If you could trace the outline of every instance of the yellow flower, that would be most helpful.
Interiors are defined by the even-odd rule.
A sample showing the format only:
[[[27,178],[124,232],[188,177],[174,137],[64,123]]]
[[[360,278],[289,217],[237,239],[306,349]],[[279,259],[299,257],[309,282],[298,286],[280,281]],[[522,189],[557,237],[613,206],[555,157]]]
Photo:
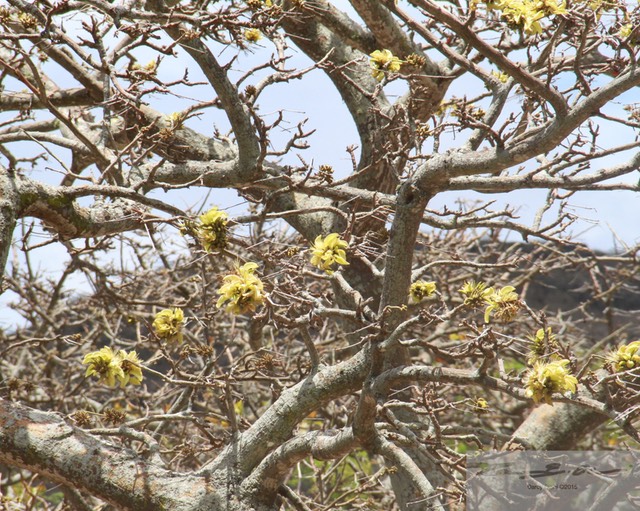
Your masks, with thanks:
[[[488,403],[485,398],[479,397],[473,401],[473,410],[476,414],[480,415],[488,413],[490,410],[490,408]]]
[[[397,57],[392,54],[390,50],[385,49],[383,50],[377,50],[370,54],[370,64],[372,76],[380,82],[385,77],[385,71],[394,72],[398,72],[403,62]]]
[[[121,381],[125,376],[120,363],[120,358],[114,353],[110,347],[103,347],[100,350],[86,354],[82,363],[88,365],[87,369],[85,373],[85,377],[96,375],[99,379],[99,383],[105,383],[112,388],[116,385],[116,380]]]
[[[210,210],[203,214],[199,216],[200,221],[203,226],[208,227],[218,224],[223,220],[226,225],[226,220],[228,216],[225,212],[219,211],[217,207],[213,206]]]
[[[489,323],[492,312],[496,320],[502,322],[508,322],[513,320],[522,305],[513,286],[506,286],[495,292],[493,288],[486,290],[488,296],[484,299],[488,305],[485,311],[484,323]]]
[[[135,62],[131,64],[130,69],[132,72],[149,74],[154,76],[157,70],[158,62],[156,59],[153,59],[143,66],[139,62]]]
[[[440,117],[444,117],[447,113],[449,111],[453,109],[454,107],[454,102],[452,101],[446,101],[444,100],[440,102],[440,103],[437,110],[434,113],[434,115]]]
[[[502,10],[502,14],[507,21],[513,25],[521,27],[526,34],[534,34],[542,32],[542,28],[539,22],[544,16],[544,12],[539,7],[537,3],[533,0],[505,0],[499,5]]]
[[[506,73],[499,71],[492,70],[490,75],[494,77],[502,83],[506,83],[509,79],[509,75]]]
[[[335,233],[331,233],[324,238],[321,235],[317,236],[312,247],[312,253],[311,264],[323,270],[329,274],[333,273],[331,267],[336,263],[340,265],[349,265],[346,259],[346,253],[344,249],[348,247],[348,243],[340,238],[339,234]]]
[[[417,281],[411,285],[409,294],[412,303],[419,303],[423,300],[433,296],[436,291],[436,283],[431,281],[428,282],[421,280]]]
[[[118,353],[118,357],[120,361],[120,366],[124,375],[119,378],[121,388],[124,388],[126,384],[130,383],[134,385],[137,385],[141,383],[143,378],[142,371],[140,364],[140,360],[135,350],[128,353],[122,349]]]
[[[640,341],[635,341],[628,344],[618,347],[618,349],[610,353],[607,358],[612,365],[615,372],[621,372],[640,367]]]
[[[209,252],[213,249],[221,250],[225,248],[227,244],[227,220],[228,216],[225,212],[219,211],[217,207],[213,207],[207,212],[199,216],[200,225],[195,227],[195,233],[203,247],[205,251]]]
[[[488,402],[483,398],[477,398],[474,404],[475,404],[476,407],[484,409],[488,408]]]
[[[537,330],[535,336],[531,336],[527,337],[532,341],[532,343],[527,361],[530,365],[536,362],[542,357],[549,354],[554,350],[558,348],[556,336],[551,332],[551,327],[547,327],[546,332],[542,328]]]
[[[177,130],[182,129],[184,122],[186,119],[186,115],[181,112],[174,112],[164,117],[167,124],[168,125],[166,129],[173,130]]]
[[[577,388],[577,378],[571,374],[568,368],[569,360],[563,359],[545,363],[535,363],[533,368],[528,371],[525,377],[526,396],[531,398],[537,403],[541,401],[551,405],[551,398],[552,394],[557,392],[562,393],[568,392],[575,393]]]
[[[476,283],[475,281],[466,281],[463,286],[459,291],[464,297],[464,306],[475,308],[485,304],[487,302],[488,298],[493,292],[493,288],[487,288],[485,283],[481,282]]]
[[[249,262],[237,269],[235,274],[229,275],[224,277],[222,287],[217,291],[220,296],[217,302],[217,307],[220,308],[227,302],[226,311],[235,314],[240,314],[255,310],[258,305],[262,304],[264,300],[263,283],[254,273],[258,266],[256,263]]]
[[[558,4],[557,0],[542,0],[537,4],[546,16],[555,15],[564,15],[568,13],[565,2]]]
[[[156,73],[158,65],[158,61],[155,59],[153,59],[147,63],[144,67],[144,71],[154,74]]]
[[[116,355],[110,347],[105,347],[97,351],[86,354],[83,360],[82,364],[89,364],[84,377],[95,375],[99,377],[99,383],[106,383],[109,387],[114,387],[117,381],[120,383],[120,387],[123,388],[129,383],[134,384],[140,384],[143,378],[140,361],[135,351],[127,352],[123,350],[119,350]]]
[[[252,28],[245,30],[244,35],[244,36],[247,41],[255,43],[259,41],[262,37],[262,33],[258,29],[254,28]]]
[[[153,322],[152,327],[156,335],[160,338],[168,342],[176,342],[181,343],[183,339],[182,328],[184,320],[184,314],[181,308],[175,308],[173,309],[164,309],[157,314]]]
[[[631,37],[636,27],[633,23],[627,23],[620,28],[618,35],[621,39],[627,39]],[[628,42],[632,46],[637,46],[639,39],[637,34]]]

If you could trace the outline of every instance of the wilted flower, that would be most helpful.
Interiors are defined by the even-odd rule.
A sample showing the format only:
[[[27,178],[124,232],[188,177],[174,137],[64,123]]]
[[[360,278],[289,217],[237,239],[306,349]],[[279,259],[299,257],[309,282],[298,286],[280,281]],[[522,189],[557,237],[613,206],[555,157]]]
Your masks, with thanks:
[[[428,281],[419,280],[411,285],[409,293],[412,303],[418,303],[425,299],[433,296],[436,291],[436,283],[431,281],[427,282]]]
[[[406,58],[406,62],[411,65],[417,67],[422,67],[426,65],[427,59],[423,55],[419,55],[414,53],[409,55]]]
[[[157,313],[152,325],[153,330],[158,337],[168,342],[176,342],[181,343],[183,339],[182,328],[184,320],[184,314],[181,308],[176,308],[172,309],[165,309]]]
[[[485,300],[488,305],[485,311],[485,323],[489,323],[492,312],[496,321],[505,322],[512,321],[522,306],[514,287],[512,286],[506,286],[495,292],[492,287],[485,291],[489,292]]]
[[[91,426],[91,415],[87,412],[83,410],[79,410],[71,414],[71,418],[77,426],[81,428],[85,428]]]
[[[615,372],[621,372],[640,367],[640,341],[635,341],[628,344],[618,347],[618,349],[610,353],[607,358],[612,365]]]
[[[225,212],[219,211],[217,207],[213,207],[209,211],[199,216],[200,224],[195,227],[195,233],[202,245],[204,249],[208,252],[215,249],[220,250],[224,249],[227,244],[227,220],[228,216]]]
[[[227,301],[226,310],[234,314],[240,314],[255,310],[258,305],[262,304],[264,300],[263,283],[253,272],[259,267],[256,263],[248,262],[236,270],[236,274],[229,275],[224,277],[222,287],[217,291],[220,296],[217,302],[217,307],[221,308]]]
[[[11,11],[9,8],[5,7],[0,7],[0,24],[4,24],[6,23],[10,20],[11,16]]]
[[[463,286],[459,291],[464,297],[464,305],[470,307],[476,308],[485,304],[488,298],[493,292],[493,288],[487,288],[485,283],[482,282],[466,281]]]
[[[330,274],[333,273],[331,267],[336,263],[340,265],[348,265],[346,258],[346,253],[344,249],[348,247],[348,243],[340,238],[339,234],[335,233],[331,233],[324,238],[321,235],[317,236],[312,247],[312,253],[311,264],[325,271]]]
[[[37,18],[30,14],[25,12],[21,12],[18,16],[19,21],[25,28],[30,29],[34,29],[38,26],[38,22]]]
[[[370,54],[370,64],[372,76],[380,82],[385,77],[385,71],[396,72],[400,70],[402,62],[398,57],[394,56],[390,50],[385,49],[383,50],[377,50]]]
[[[531,370],[529,370],[525,376],[526,396],[531,398],[537,403],[541,401],[551,405],[551,398],[552,394],[557,392],[562,393],[568,392],[575,393],[577,388],[577,378],[571,374],[568,368],[569,360],[563,359],[545,363],[536,362]]]
[[[103,347],[100,350],[86,354],[82,363],[88,365],[87,369],[85,373],[85,377],[96,375],[99,379],[99,383],[106,383],[109,387],[114,387],[117,381],[122,381],[125,376],[121,364],[120,358],[114,353],[110,347]]]

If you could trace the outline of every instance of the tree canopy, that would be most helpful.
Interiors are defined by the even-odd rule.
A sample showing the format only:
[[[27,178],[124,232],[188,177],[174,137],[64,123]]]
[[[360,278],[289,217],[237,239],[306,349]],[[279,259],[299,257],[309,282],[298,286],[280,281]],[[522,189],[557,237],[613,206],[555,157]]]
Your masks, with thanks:
[[[25,323],[0,332],[0,497],[9,509],[245,510],[414,509],[462,509],[465,496],[465,454],[493,449],[558,450],[638,446],[636,370],[640,361],[638,247],[623,245],[616,254],[600,254],[570,238],[572,196],[582,191],[638,192],[640,106],[633,102],[640,80],[637,64],[640,6],[621,0],[376,1],[274,0],[6,1],[0,8],[0,239],[1,288]],[[307,103],[345,114],[358,136],[333,143],[331,156],[315,151],[319,121],[299,111],[293,86],[300,83]],[[523,190],[547,192],[532,223],[521,221],[513,208],[495,206],[492,196]],[[478,191],[483,200],[433,207],[441,193]]]

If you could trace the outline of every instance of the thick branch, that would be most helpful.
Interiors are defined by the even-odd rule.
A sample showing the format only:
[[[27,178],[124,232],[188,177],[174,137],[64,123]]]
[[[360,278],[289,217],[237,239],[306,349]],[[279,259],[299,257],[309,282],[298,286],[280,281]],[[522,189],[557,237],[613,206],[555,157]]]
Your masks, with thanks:
[[[544,126],[532,133],[527,133],[519,140],[514,141],[503,148],[499,147],[482,151],[452,151],[436,155],[427,161],[416,173],[416,186],[421,189],[430,190],[447,188],[450,179],[463,176],[486,173],[495,173],[528,160],[533,157],[550,151],[556,147],[578,127],[607,103],[624,92],[640,84],[640,71],[635,67],[596,91],[576,105],[564,116],[558,116]]]
[[[12,93],[4,93],[0,90],[0,111],[4,112],[9,111],[47,108],[48,105],[42,102],[38,95],[24,92]],[[77,89],[59,90],[48,92],[47,96],[50,104],[58,108],[80,106],[87,106],[91,105],[93,101],[88,91],[84,88],[75,88]]]
[[[67,424],[56,414],[37,411],[0,399],[0,463],[27,469],[64,484],[90,493],[124,510],[138,511],[153,510],[191,511],[202,510],[214,511],[224,509],[221,501],[210,492],[209,483],[203,477],[190,474],[177,474],[164,469],[157,461],[147,460],[133,451],[116,447],[101,441]]]
[[[286,442],[268,455],[247,480],[243,483],[244,487],[263,492],[265,504],[272,500],[292,468],[301,460],[311,455],[317,460],[329,460],[339,458],[353,451],[360,445],[349,428],[338,432],[332,431],[314,431],[294,438]]]
[[[365,354],[361,351],[349,360],[323,369],[309,376],[297,384],[283,392],[276,402],[263,413],[249,429],[241,434],[237,442],[234,442],[224,450],[207,470],[213,470],[233,462],[240,474],[248,475],[265,457],[268,453],[291,437],[293,429],[312,411],[332,400],[358,390],[362,385],[368,369]]]
[[[384,457],[388,466],[395,466],[399,471],[401,476],[408,479],[421,498],[416,502],[411,502],[411,496],[399,496],[407,505],[408,510],[413,507],[430,511],[444,511],[444,508],[438,499],[438,495],[432,485],[422,472],[420,468],[411,457],[403,450],[379,435],[377,442],[376,449],[377,453]]]
[[[328,27],[348,45],[361,51],[368,54],[377,49],[376,44],[376,37],[353,20],[346,14],[338,9],[331,3],[324,0],[311,0],[302,4],[302,9],[312,12],[315,17]]]
[[[201,40],[195,39],[180,44],[183,48],[198,64],[209,82],[215,90],[228,118],[236,138],[239,159],[238,172],[245,180],[255,175],[256,167],[260,153],[260,147],[255,129],[251,121],[250,115],[240,99],[236,87],[230,82],[226,70],[222,68],[209,49]],[[179,30],[175,28],[167,29],[168,34],[175,40],[179,42],[183,37]]]
[[[0,166],[0,294],[3,290],[2,286],[4,271],[11,246],[12,238],[16,223],[19,200],[20,196],[16,188],[15,179],[16,175]]]
[[[29,216],[41,219],[46,226],[64,239],[101,236],[134,230],[143,227],[145,222],[145,205],[176,215],[184,215],[182,211],[161,201],[137,193],[128,188],[108,186],[57,187],[43,184],[24,177],[11,176],[7,174],[17,195],[17,207],[13,213],[19,218]],[[90,207],[82,207],[75,201],[77,197],[96,195],[107,197],[121,197],[122,199],[109,202],[96,202]],[[7,171],[2,171],[4,176]]]
[[[449,190],[473,190],[488,193],[501,193],[515,190],[540,188],[545,189],[554,189],[577,190],[586,189],[610,179],[626,175],[640,167],[640,151],[626,162],[585,175],[568,176],[558,175],[551,175],[544,173],[531,173],[524,175],[492,177],[463,177],[451,179]]]
[[[383,313],[385,308],[389,306],[399,307],[407,303],[414,249],[418,231],[427,202],[427,197],[414,188],[410,181],[401,186],[398,194],[396,210],[390,234],[385,262],[385,275],[379,313]]]
[[[508,74],[525,87],[550,103],[558,116],[564,115],[568,108],[564,97],[556,90],[542,82],[506,57],[498,49],[482,40],[469,25],[463,23],[454,15],[430,0],[416,0],[415,4],[451,29],[504,72]]]
[[[382,2],[372,2],[365,0],[350,0],[352,4],[376,38],[379,48],[390,49],[393,54],[405,60],[409,55],[420,56],[424,63],[419,67],[415,67],[406,62],[402,65],[401,72],[410,83],[410,91],[401,102],[406,103],[414,120],[425,122],[438,107],[451,81],[447,77],[439,78],[443,73],[439,66],[431,60],[428,54],[424,53],[418,44],[414,42],[400,26],[397,20]]]

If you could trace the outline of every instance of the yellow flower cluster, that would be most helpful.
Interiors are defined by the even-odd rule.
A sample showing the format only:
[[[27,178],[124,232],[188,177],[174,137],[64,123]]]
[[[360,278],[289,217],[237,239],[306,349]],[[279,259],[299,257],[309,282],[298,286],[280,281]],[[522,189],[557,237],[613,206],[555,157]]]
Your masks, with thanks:
[[[410,286],[409,296],[412,303],[419,303],[424,300],[434,295],[436,291],[437,287],[435,282],[419,280],[414,283]]]
[[[624,39],[628,38],[631,34],[633,30],[633,24],[629,23],[622,26],[619,31],[619,37]]]
[[[372,76],[377,80],[381,82],[384,77],[386,71],[391,72],[399,72],[402,62],[398,57],[394,56],[390,50],[385,49],[383,50],[377,50],[370,54],[370,64]]]
[[[475,413],[480,414],[478,415],[483,414],[488,412],[489,410],[489,405],[485,398],[479,397],[473,402],[473,406]]]
[[[244,35],[245,39],[249,42],[255,43],[259,41],[262,37],[262,34],[260,30],[255,28],[251,28],[246,30],[245,29]]]
[[[236,269],[236,273],[224,277],[222,287],[217,291],[220,296],[217,302],[217,307],[220,308],[227,302],[226,307],[226,311],[235,314],[240,314],[255,310],[264,300],[263,283],[254,273],[258,267],[257,263],[249,262]]]
[[[487,6],[487,10],[499,10],[504,18],[509,24],[517,27],[523,29],[525,33],[530,35],[537,34],[542,32],[541,20],[550,16],[567,14],[565,2],[559,4],[557,0],[488,0],[484,2]],[[472,2],[471,7],[474,10],[476,2]]]
[[[174,342],[181,343],[183,339],[182,327],[184,322],[184,314],[181,308],[175,308],[173,309],[164,309],[157,314],[153,322],[152,327],[155,333],[159,338],[169,342]]]
[[[464,297],[464,306],[475,308],[486,305],[484,320],[489,323],[492,313],[497,321],[506,322],[512,321],[520,309],[523,305],[518,296],[513,286],[506,286],[497,291],[492,287],[487,288],[485,283],[481,282],[466,281],[463,286],[459,291]]]
[[[252,9],[259,9],[263,7],[269,8],[273,6],[272,0],[246,0],[247,5]]]
[[[147,64],[143,66],[136,62],[131,65],[130,70],[137,73],[141,73],[145,74],[154,75],[156,74],[158,66],[158,61],[155,59],[151,59]]]
[[[506,83],[509,79],[509,75],[508,74],[501,71],[497,71],[493,70],[491,72],[491,76],[492,76],[502,83]]]
[[[137,353],[134,350],[128,353],[124,350],[120,350],[116,353],[109,347],[103,347],[100,350],[86,354],[82,363],[88,365],[87,369],[85,373],[85,377],[96,375],[99,379],[99,383],[106,383],[109,387],[114,387],[117,381],[120,383],[120,387],[123,388],[129,383],[135,385],[140,384],[143,378],[142,371]]]
[[[186,115],[182,112],[174,112],[164,117],[167,124],[167,129],[172,130],[178,130],[182,128],[186,119]]]
[[[571,374],[568,366],[570,361],[566,359],[552,361],[548,363],[535,363],[525,376],[526,396],[532,398],[536,403],[543,401],[548,404],[551,404],[551,397],[553,393],[576,392],[578,381],[576,377]]]
[[[227,222],[228,216],[225,212],[219,211],[217,207],[213,207],[209,211],[199,216],[200,224],[195,227],[195,234],[202,245],[205,251],[209,252],[212,250],[221,250],[225,248],[227,244],[227,231],[228,233]]]
[[[321,235],[317,236],[312,247],[312,253],[311,264],[323,270],[329,274],[333,273],[332,268],[333,264],[345,265],[349,265],[346,259],[346,254],[345,250],[348,246],[348,243],[340,238],[339,234],[332,233],[323,238]]]
[[[624,39],[629,39],[634,33],[637,26],[632,23],[627,23],[622,25],[618,33],[619,38]],[[628,41],[631,46],[637,46],[640,41],[637,32],[632,39]]]
[[[486,308],[484,317],[485,323],[489,323],[492,314],[497,321],[504,322],[512,321],[522,306],[518,296],[513,286],[505,286],[498,291],[491,288],[486,289],[487,295],[484,300],[488,304]]]
[[[482,282],[466,281],[463,286],[459,291],[464,297],[464,305],[468,307],[475,308],[482,306],[488,301],[488,297],[493,293],[493,288],[487,288],[486,284]]]
[[[640,341],[635,341],[628,344],[620,346],[617,350],[609,354],[607,358],[612,365],[615,372],[621,372],[640,367]]]

